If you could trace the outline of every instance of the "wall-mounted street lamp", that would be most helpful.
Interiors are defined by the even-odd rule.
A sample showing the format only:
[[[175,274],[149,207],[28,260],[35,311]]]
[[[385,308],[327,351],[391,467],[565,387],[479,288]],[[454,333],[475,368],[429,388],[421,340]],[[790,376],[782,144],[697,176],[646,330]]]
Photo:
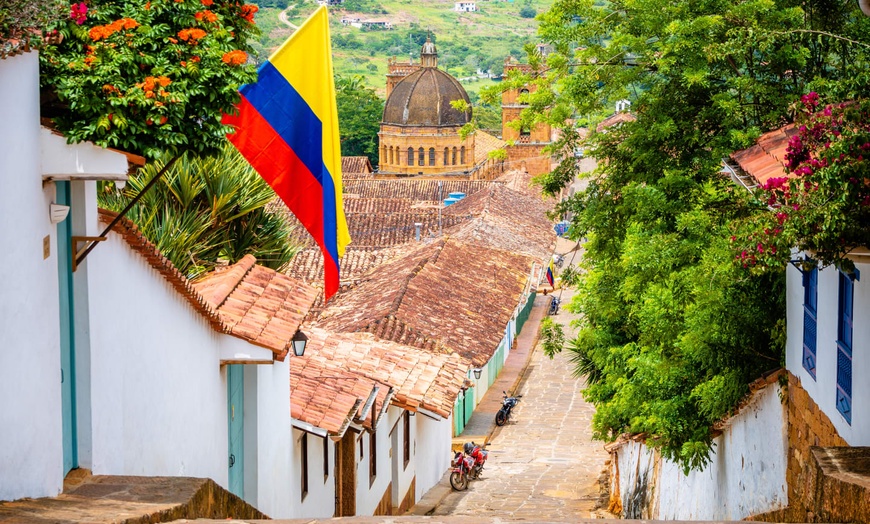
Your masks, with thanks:
[[[474,376],[476,380],[479,380],[481,378],[482,370],[481,368],[474,368],[473,371]]]
[[[301,330],[297,330],[293,337],[291,341],[293,347],[293,351],[294,355],[298,357],[303,357],[304,353],[308,340],[308,338]]]

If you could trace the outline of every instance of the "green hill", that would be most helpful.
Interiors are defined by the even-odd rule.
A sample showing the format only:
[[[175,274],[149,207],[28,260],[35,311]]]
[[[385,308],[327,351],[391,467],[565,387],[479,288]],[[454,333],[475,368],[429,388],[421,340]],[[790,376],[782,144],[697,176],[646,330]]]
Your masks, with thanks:
[[[524,59],[523,44],[536,41],[537,20],[525,17],[535,12],[539,13],[548,8],[553,0],[476,0],[477,12],[455,12],[453,0],[345,0],[344,5],[329,7],[336,73],[342,75],[361,75],[367,85],[376,89],[383,97],[388,58],[393,56],[407,63],[410,54],[415,62],[419,59],[419,49],[426,38],[427,30],[431,30],[439,52],[439,66],[461,80],[474,102],[479,88],[492,82],[489,78],[478,79],[475,73],[479,70],[500,74],[506,56]],[[260,0],[261,9],[256,20],[262,31],[261,40],[255,45],[263,59],[292,34],[293,29],[278,19],[281,11],[276,0]],[[305,0],[286,9],[287,22],[294,25],[301,24],[318,5],[312,0]],[[359,28],[341,24],[343,18],[389,21],[394,26],[391,30]]]

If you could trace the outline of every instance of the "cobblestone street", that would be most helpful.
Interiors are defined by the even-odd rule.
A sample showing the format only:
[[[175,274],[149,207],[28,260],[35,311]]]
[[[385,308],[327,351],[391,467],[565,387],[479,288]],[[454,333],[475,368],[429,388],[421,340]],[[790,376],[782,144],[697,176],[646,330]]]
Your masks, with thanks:
[[[550,361],[537,346],[531,357],[531,361],[519,388],[523,398],[513,412],[507,425],[495,431],[488,449],[490,453],[482,479],[471,482],[467,492],[450,492],[435,510],[433,515],[482,516],[537,520],[590,518],[597,508],[600,495],[598,481],[608,456],[600,443],[591,440],[591,419],[595,408],[582,399],[583,381],[572,376],[573,366],[564,352]],[[567,324],[570,315],[561,313],[555,317],[560,323]],[[570,289],[562,293],[562,304],[570,302]],[[565,325],[566,338],[571,336],[570,328]]]

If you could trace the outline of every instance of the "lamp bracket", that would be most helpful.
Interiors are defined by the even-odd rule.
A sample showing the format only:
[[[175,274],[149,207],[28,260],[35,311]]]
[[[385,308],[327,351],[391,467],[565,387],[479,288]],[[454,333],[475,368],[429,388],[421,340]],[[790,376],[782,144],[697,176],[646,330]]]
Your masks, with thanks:
[[[77,269],[79,256],[89,248],[90,246],[99,242],[107,240],[107,236],[71,236],[72,243],[71,247],[72,263],[72,270],[74,273]],[[80,250],[76,249],[79,242],[86,242],[87,244]]]

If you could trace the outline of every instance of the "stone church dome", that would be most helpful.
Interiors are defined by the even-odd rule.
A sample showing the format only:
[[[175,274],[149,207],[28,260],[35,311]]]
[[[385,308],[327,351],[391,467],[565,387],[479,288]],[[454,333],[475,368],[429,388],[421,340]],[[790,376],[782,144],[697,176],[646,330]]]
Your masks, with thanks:
[[[471,111],[464,113],[453,108],[449,102],[457,100],[463,100],[470,104],[469,98],[465,90],[454,77],[435,67],[423,67],[404,78],[393,88],[386,102],[383,117],[383,125],[418,126],[461,126],[471,121]]]

